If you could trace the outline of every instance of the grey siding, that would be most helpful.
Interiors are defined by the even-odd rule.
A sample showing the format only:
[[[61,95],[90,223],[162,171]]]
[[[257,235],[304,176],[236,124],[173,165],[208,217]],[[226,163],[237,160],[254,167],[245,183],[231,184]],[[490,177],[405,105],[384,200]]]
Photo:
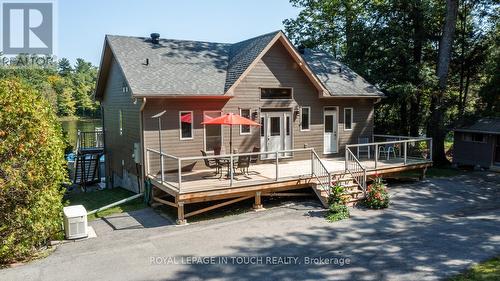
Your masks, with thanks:
[[[338,153],[330,156],[344,156],[344,144],[356,143],[359,136],[371,137],[373,132],[374,112],[374,99],[364,98],[319,98],[319,93],[307,77],[289,55],[283,45],[278,41],[247,75],[235,89],[233,98],[228,100],[184,99],[148,99],[145,106],[143,116],[145,147],[158,148],[158,122],[150,117],[164,110],[168,111],[162,119],[163,124],[162,133],[163,145],[167,153],[177,156],[200,156],[200,150],[204,148],[204,130],[201,124],[203,120],[203,111],[217,110],[238,113],[240,108],[249,108],[253,112],[258,112],[263,108],[283,108],[292,111],[293,127],[292,131],[294,148],[314,147],[319,154],[323,154],[323,107],[332,106],[338,107],[338,125],[339,142]],[[240,152],[250,152],[254,146],[260,146],[260,133],[258,127],[251,127],[251,135],[240,135],[238,126],[233,126],[233,147]],[[260,91],[261,87],[293,87],[293,100],[287,101],[272,101],[260,99]],[[179,111],[194,111],[194,138],[190,140],[180,140],[179,131]],[[311,131],[300,132],[300,115],[293,115],[293,109],[302,106],[311,106]],[[344,120],[343,111],[345,107],[353,107],[353,129],[348,131],[344,130]],[[229,151],[229,127],[223,127],[224,136],[223,140],[226,151]],[[255,121],[259,122],[259,116]]]
[[[131,92],[124,93],[122,89],[125,80],[122,71],[114,58],[112,60],[102,102],[105,132],[106,150],[107,176],[113,176],[114,185],[120,185],[125,188],[131,189],[137,191],[137,181],[135,177],[137,174],[136,166],[132,157],[134,144],[140,142],[140,111],[141,101],[134,104],[131,96]],[[123,133],[120,135],[119,113],[122,109],[123,127]]]
[[[486,135],[486,142],[484,143],[478,142],[464,141],[464,132],[454,132],[453,163],[460,165],[479,165],[482,167],[488,168],[492,165],[493,161],[495,140],[495,135]]]

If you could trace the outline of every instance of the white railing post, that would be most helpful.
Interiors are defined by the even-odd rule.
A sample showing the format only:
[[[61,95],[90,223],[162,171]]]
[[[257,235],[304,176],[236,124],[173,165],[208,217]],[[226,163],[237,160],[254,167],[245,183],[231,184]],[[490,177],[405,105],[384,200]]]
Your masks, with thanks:
[[[146,162],[145,160],[146,164],[145,162],[146,166],[146,171],[148,177],[150,174],[150,167],[149,158],[150,160],[149,153],[150,153],[149,150],[146,150]]]
[[[163,154],[160,154],[160,162],[161,178],[161,182],[163,185],[164,179],[164,167]]]
[[[230,156],[230,161],[228,169],[230,174],[230,187],[234,186],[233,185],[233,176],[234,178],[233,171],[233,158],[234,160],[232,153]]]
[[[375,169],[377,168],[377,164],[379,155],[378,148],[378,144],[375,144]]]
[[[314,174],[314,163],[315,159],[314,152],[315,151],[311,150],[311,178]]]
[[[431,162],[433,159],[433,139],[431,138],[429,140],[430,151],[429,153]]]
[[[348,169],[348,148],[346,144],[345,151],[345,171],[349,170]]]
[[[182,161],[179,157],[178,160],[178,186],[179,192],[181,191],[182,175]]]
[[[278,181],[279,177],[279,164],[278,155],[278,151],[275,152],[276,162],[276,179],[274,180]]]
[[[408,142],[407,139],[404,143],[404,165],[407,165],[407,146]]]

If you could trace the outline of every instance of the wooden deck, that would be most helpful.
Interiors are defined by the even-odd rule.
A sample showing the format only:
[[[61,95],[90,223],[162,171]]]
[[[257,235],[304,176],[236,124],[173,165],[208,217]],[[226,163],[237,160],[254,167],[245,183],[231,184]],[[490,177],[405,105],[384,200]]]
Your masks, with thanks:
[[[223,171],[223,175],[214,176],[214,170],[205,169],[182,173],[181,186],[180,191],[178,187],[178,173],[165,173],[165,179],[164,186],[176,194],[185,194],[197,192],[233,189],[247,186],[297,180],[304,180],[311,179],[311,160],[299,160],[280,163],[278,167],[278,180],[276,180],[276,165],[271,163],[252,165],[249,170],[249,174],[243,174],[238,171],[235,171],[232,187],[226,170]],[[422,168],[422,165],[427,167],[430,161],[408,159],[406,166],[400,158],[386,160],[379,160],[375,169],[374,160],[363,160],[359,162],[367,169],[367,175],[371,175],[375,173],[382,174],[397,172]],[[345,163],[343,159],[324,158],[322,161],[330,173],[337,175],[345,174]],[[160,176],[154,178],[156,185],[160,184]]]
[[[300,196],[305,194],[290,191],[311,187],[324,206],[328,208],[328,199],[331,186],[336,183],[344,185],[344,195],[349,197],[348,203],[355,204],[364,198],[370,176],[376,174],[383,176],[413,170],[421,170],[423,176],[427,168],[432,165],[432,138],[422,138],[400,137],[400,139],[381,142],[347,145],[345,149],[345,158],[332,158],[320,157],[313,148],[308,148],[267,152],[256,152],[214,156],[180,157],[159,152],[153,149],[146,149],[147,174],[152,184],[152,201],[178,208],[178,223],[185,223],[185,218],[223,206],[255,197],[254,209],[262,208],[261,196],[277,195],[284,196]],[[232,161],[236,164],[238,157],[271,158],[251,165],[247,174],[235,169],[232,177],[226,164],[222,173],[215,174],[215,169],[205,169],[204,161]],[[198,202],[227,200],[205,208],[184,215],[184,205]],[[183,171],[188,164],[195,165],[195,169],[191,171]],[[364,157],[359,155],[360,151],[367,152]],[[278,155],[286,157],[275,160]]]

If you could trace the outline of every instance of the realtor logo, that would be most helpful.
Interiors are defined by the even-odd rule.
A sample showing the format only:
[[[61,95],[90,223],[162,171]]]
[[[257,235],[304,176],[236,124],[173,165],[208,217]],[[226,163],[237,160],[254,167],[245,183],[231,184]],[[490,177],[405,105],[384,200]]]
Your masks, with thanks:
[[[53,21],[54,9],[52,2],[43,2],[27,3],[11,2],[5,3],[2,3],[2,40],[3,48],[2,53],[10,55],[23,53],[30,54],[52,54],[54,43]]]

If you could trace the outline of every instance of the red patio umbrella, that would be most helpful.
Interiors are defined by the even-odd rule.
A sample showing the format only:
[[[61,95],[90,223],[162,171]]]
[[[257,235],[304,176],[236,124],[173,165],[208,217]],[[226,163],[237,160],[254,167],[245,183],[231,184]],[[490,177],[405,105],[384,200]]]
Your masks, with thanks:
[[[261,126],[262,125],[251,120],[234,113],[228,113],[218,117],[202,122],[202,124],[207,125],[229,125],[230,127],[230,152],[232,155],[232,126],[235,125]]]

